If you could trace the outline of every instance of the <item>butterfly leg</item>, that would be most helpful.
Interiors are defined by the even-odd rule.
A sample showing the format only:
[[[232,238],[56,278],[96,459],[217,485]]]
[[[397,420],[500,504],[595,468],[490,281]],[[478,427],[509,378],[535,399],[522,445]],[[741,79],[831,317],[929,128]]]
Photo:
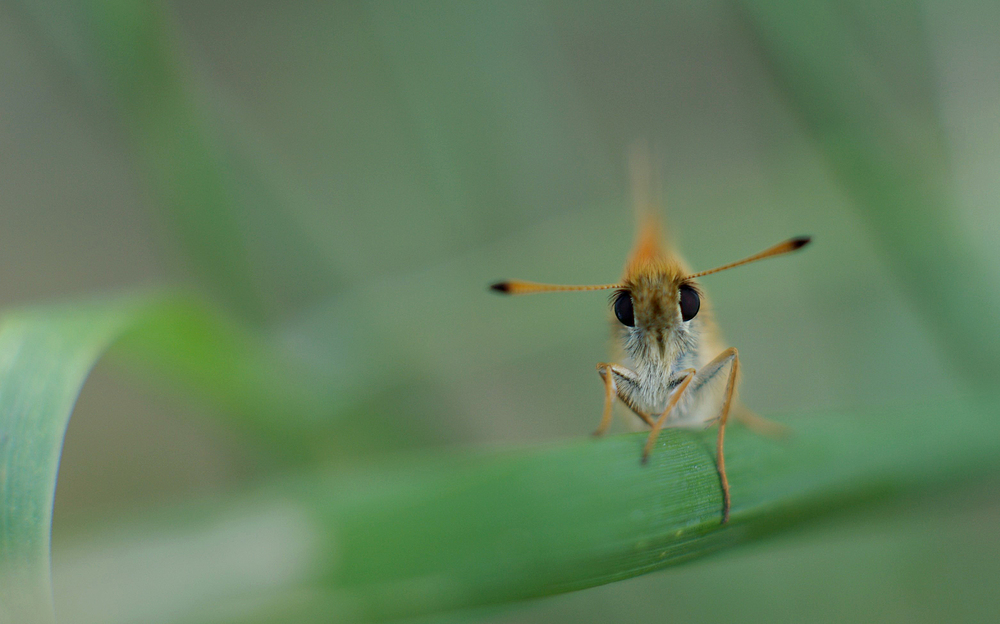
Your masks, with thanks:
[[[650,426],[654,425],[652,418],[634,406],[626,389],[637,385],[637,375],[629,369],[619,365],[607,363],[598,363],[597,368],[598,372],[605,384],[605,398],[604,409],[601,422],[593,435],[598,437],[603,435],[609,427],[612,421],[612,406],[616,397],[620,398],[641,418]]]
[[[658,419],[652,424],[652,428],[644,448],[641,461],[644,463],[648,462],[649,455],[658,436],[672,410],[677,403],[688,386],[694,378],[696,374],[695,369],[688,369],[680,373],[685,376],[671,395],[666,407]]]
[[[728,348],[701,369],[696,376],[695,385],[691,392],[696,393],[721,373],[728,364],[729,368],[719,419],[719,429],[717,439],[717,465],[723,496],[723,513],[722,524],[728,523],[730,508],[730,493],[728,479],[725,468],[724,447],[725,429],[732,404],[739,370],[739,362],[738,353],[735,348]]]

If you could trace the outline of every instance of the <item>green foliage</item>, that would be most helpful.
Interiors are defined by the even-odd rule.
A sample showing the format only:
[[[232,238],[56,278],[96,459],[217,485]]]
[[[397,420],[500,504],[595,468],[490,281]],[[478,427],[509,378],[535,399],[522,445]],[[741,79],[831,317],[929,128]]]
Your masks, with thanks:
[[[238,110],[175,26],[184,20],[161,4],[94,0],[59,18],[37,4],[20,6],[94,101],[105,97],[147,196],[177,241],[176,259],[202,288],[199,294],[144,295],[7,311],[0,322],[0,622],[51,622],[50,530],[62,439],[80,387],[101,354],[204,403],[223,431],[234,433],[256,477],[224,495],[142,512],[111,513],[73,539],[55,565],[72,610],[59,615],[76,622],[372,621],[495,606],[611,583],[872,507],[898,509],[913,496],[996,477],[1000,465],[997,401],[962,398],[960,387],[992,390],[1000,354],[995,322],[1000,282],[977,261],[952,213],[956,204],[923,23],[913,3],[870,9],[744,1],[736,21],[700,8],[637,4],[637,12],[553,5],[442,3],[420,13],[404,3],[329,5],[318,36],[272,19],[287,41],[311,41],[328,60],[323,72],[286,63],[286,45],[261,50],[247,75],[264,74],[273,55],[283,89],[271,123],[332,158],[303,167],[284,162],[248,127],[271,110]],[[638,463],[643,433],[592,440],[576,435],[596,425],[601,395],[592,364],[603,358],[603,303],[592,298],[489,300],[485,285],[500,276],[587,282],[615,279],[631,233],[620,168],[607,166],[638,133],[669,142],[669,214],[694,265],[711,266],[797,232],[817,234],[808,252],[739,278],[727,272],[708,285],[717,314],[747,362],[743,396],[751,406],[790,425],[792,437],[775,441],[732,426],[726,452],[733,497],[732,522],[723,528],[713,432],[664,432],[648,467]],[[806,132],[767,160],[756,151],[717,163],[739,140],[699,95],[687,102],[681,80],[694,93],[745,80],[775,85]],[[721,79],[694,71],[662,47],[689,40],[746,56],[746,34],[764,64]],[[229,53],[231,14],[206,7],[183,26]],[[456,451],[429,446],[573,436],[567,443]],[[664,126],[661,105],[684,101],[697,137],[685,139],[687,120]],[[760,106],[761,126],[778,133],[788,110]],[[702,602],[733,581],[723,569],[707,575]],[[683,167],[714,139],[711,166]],[[593,33],[609,33],[637,47],[621,51]],[[595,110],[622,123],[605,126],[589,122]],[[632,76],[651,77],[649,89],[633,89]],[[296,114],[303,100],[322,114]]]
[[[1000,421],[991,416],[996,406],[944,403],[894,413],[822,414],[798,420],[790,440],[765,439],[736,426],[727,438],[727,462],[734,495],[732,523],[720,527],[720,491],[714,463],[713,435],[672,431],[663,436],[648,467],[639,463],[643,434],[497,453],[411,457],[349,473],[332,472],[321,464],[183,516],[174,547],[183,554],[188,544],[243,538],[246,548],[301,553],[292,573],[264,591],[216,582],[208,596],[221,614],[249,599],[297,621],[321,621],[331,612],[344,619],[373,620],[490,604],[564,592],[623,579],[760,538],[818,515],[986,474],[1000,467]],[[190,381],[215,387],[217,397],[235,405],[265,396],[284,397],[289,389],[262,350],[220,318],[185,300],[158,299],[69,308],[38,308],[10,315],[0,331],[5,363],[0,382],[6,440],[0,449],[5,579],[1,603],[7,621],[28,621],[48,612],[49,519],[61,441],[77,391],[97,356],[120,335],[127,335],[130,351],[151,360],[168,361]],[[107,530],[112,569],[127,570],[128,550],[157,539],[157,523]],[[155,583],[138,586],[144,592],[171,592],[205,564],[193,559],[165,563]],[[172,609],[183,618],[207,618],[200,602],[177,600]],[[125,580],[113,575],[90,580],[98,597]],[[288,604],[288,593],[306,588],[308,593]],[[901,436],[896,423],[905,418],[911,431]],[[153,613],[130,613],[136,621],[153,617]],[[156,338],[137,343],[136,331]],[[257,565],[277,565],[265,556]],[[245,526],[255,527],[248,535],[238,535]]]
[[[301,409],[306,393],[298,383],[291,383],[290,370],[256,340],[204,306],[182,297],[149,297],[112,302],[28,309],[6,314],[0,327],[0,353],[4,354],[0,380],[0,552],[0,620],[14,622],[51,619],[49,569],[52,508],[63,438],[76,397],[93,364],[113,342],[120,340],[129,352],[149,363],[158,363],[196,388],[204,388],[211,398],[242,416],[235,424],[254,432],[259,441],[292,446],[288,439],[296,430],[296,418],[303,419],[309,412]],[[300,435],[294,447],[301,454],[307,438]]]
[[[4,622],[51,621],[51,589],[49,581],[50,537],[55,481],[64,432],[78,391],[95,360],[120,328],[121,317],[80,310],[78,314],[52,313],[10,315],[5,318],[0,333],[0,350],[3,354],[1,391],[0,457],[0,567],[0,611]]]

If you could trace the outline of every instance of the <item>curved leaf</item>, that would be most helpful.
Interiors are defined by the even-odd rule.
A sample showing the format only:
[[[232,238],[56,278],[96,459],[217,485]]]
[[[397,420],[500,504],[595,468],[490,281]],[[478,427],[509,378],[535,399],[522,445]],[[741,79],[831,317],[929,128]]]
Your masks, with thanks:
[[[92,365],[127,321],[128,314],[108,314],[106,310],[95,309],[85,312],[36,311],[7,316],[0,327],[0,622],[52,621],[49,573],[50,532],[56,475],[65,429],[78,393]]]
[[[56,478],[63,438],[76,397],[92,366],[114,341],[122,338],[124,350],[148,364],[154,362],[239,416],[238,425],[279,453],[304,454],[310,439],[317,439],[312,426],[308,435],[298,429],[306,423],[303,415],[316,413],[318,404],[311,392],[262,342],[193,299],[179,296],[124,299],[110,303],[27,309],[7,314],[0,325],[0,622],[51,621],[49,568],[50,532]]]

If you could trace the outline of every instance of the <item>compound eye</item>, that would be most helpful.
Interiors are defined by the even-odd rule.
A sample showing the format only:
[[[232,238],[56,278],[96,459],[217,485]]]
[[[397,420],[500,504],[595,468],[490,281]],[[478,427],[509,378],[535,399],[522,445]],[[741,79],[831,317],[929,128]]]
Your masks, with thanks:
[[[680,286],[679,291],[679,305],[683,321],[688,321],[695,317],[698,313],[700,308],[700,298],[696,290],[690,286],[685,284]]]
[[[618,320],[624,325],[631,327],[635,325],[632,299],[629,291],[624,290],[617,293],[613,304],[614,312]]]

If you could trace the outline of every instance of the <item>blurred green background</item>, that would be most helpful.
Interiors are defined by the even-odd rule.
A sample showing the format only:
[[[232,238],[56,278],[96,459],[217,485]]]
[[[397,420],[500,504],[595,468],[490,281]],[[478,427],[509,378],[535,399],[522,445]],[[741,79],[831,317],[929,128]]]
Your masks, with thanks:
[[[1000,80],[1000,4],[984,2],[819,3],[711,2],[170,2],[0,2],[0,301],[4,307],[175,284],[191,287],[304,361],[331,386],[338,465],[415,448],[492,447],[584,437],[598,422],[603,391],[593,366],[607,357],[607,306],[600,293],[505,300],[488,294],[485,285],[504,276],[573,284],[617,280],[633,234],[625,155],[632,141],[647,140],[660,151],[669,235],[695,269],[740,258],[794,234],[813,234],[816,242],[802,254],[717,275],[703,281],[727,341],[741,350],[744,402],[763,415],[915,405],[990,389],[998,372],[1000,291]],[[940,497],[912,501],[644,577],[508,608],[455,616],[496,622],[717,621],[983,621],[1000,606],[992,592],[1000,567],[995,481]],[[157,377],[102,363],[84,387],[65,439],[54,523],[56,604],[75,609],[71,583],[60,584],[60,547],[72,549],[75,535],[109,517],[214,496],[258,479],[270,470],[204,404]]]

